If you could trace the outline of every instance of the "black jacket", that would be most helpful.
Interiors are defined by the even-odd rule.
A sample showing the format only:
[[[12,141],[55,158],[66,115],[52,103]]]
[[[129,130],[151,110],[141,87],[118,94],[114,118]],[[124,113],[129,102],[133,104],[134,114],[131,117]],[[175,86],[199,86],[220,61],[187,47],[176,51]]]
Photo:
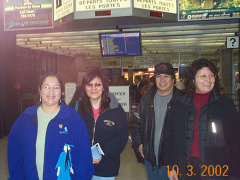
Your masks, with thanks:
[[[199,134],[199,148],[201,167],[200,167],[202,171],[207,170],[202,174],[208,176],[202,179],[208,179],[210,170],[209,169],[211,165],[215,168],[221,169],[221,174],[214,172],[213,173],[212,179],[216,179],[223,178],[223,175],[231,175],[236,177],[240,177],[239,165],[240,159],[240,118],[235,106],[231,99],[230,99],[225,96],[218,93],[213,89],[210,95],[208,102],[202,107],[200,111],[198,128]],[[180,179],[184,179],[188,172],[185,167],[189,164],[191,146],[193,141],[193,132],[196,115],[196,110],[193,101],[193,96],[182,95],[171,110],[170,120],[165,125],[165,130],[164,142],[168,142],[164,147],[164,163],[179,169],[179,175]]]
[[[142,143],[143,145],[143,151],[145,159],[151,163],[153,167],[156,166],[156,158],[154,152],[154,143],[155,123],[154,102],[154,97],[157,92],[157,88],[147,92],[142,98],[138,105],[138,106],[130,121],[130,131],[132,138],[133,147],[134,151],[138,153],[138,148]],[[173,96],[171,100],[168,104],[167,106],[167,110],[165,119],[165,123],[167,121],[169,113],[168,113],[171,108],[176,100],[180,95],[181,91],[175,87],[174,86],[173,92]],[[162,167],[162,150],[161,152],[162,144],[162,134],[160,139],[158,161],[159,162],[158,167]],[[163,124],[163,128],[164,130],[164,126]]]
[[[105,154],[99,164],[94,165],[94,175],[108,177],[117,176],[119,171],[120,163],[120,154],[124,149],[126,145],[128,138],[128,127],[127,122],[126,115],[123,109],[115,97],[113,99],[110,95],[111,101],[109,108],[100,114],[95,124],[95,121],[93,115],[83,115],[81,110],[79,107],[78,111],[84,121],[86,125],[91,142],[91,144],[94,137],[94,144],[99,143],[102,149]],[[93,132],[95,126],[95,133]],[[74,107],[73,103],[71,106]]]
[[[136,87],[136,103],[140,103],[138,102],[140,101],[142,97],[141,93],[140,92],[142,87],[143,89],[144,85],[143,81],[140,81],[139,85],[140,86]]]

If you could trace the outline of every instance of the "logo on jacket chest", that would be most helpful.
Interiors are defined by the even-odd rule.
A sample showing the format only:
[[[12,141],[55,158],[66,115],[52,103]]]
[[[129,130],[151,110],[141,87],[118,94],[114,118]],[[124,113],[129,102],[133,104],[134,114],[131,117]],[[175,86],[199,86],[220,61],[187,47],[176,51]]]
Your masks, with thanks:
[[[59,133],[60,134],[68,134],[68,129],[65,125],[65,128],[63,124],[59,124],[59,130],[60,128]]]
[[[104,120],[105,125],[111,127],[115,125],[115,122],[114,122],[110,120]]]

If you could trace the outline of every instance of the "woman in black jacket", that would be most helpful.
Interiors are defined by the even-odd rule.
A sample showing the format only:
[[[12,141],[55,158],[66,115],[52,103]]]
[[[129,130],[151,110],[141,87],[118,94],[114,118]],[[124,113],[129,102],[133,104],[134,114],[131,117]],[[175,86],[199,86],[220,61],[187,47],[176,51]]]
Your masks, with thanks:
[[[170,120],[166,124],[164,140],[164,158],[165,164],[169,164],[168,169],[171,175],[170,179],[206,179],[210,180],[221,179],[228,179],[230,176],[240,178],[239,164],[240,160],[240,118],[233,101],[220,93],[220,82],[217,69],[213,63],[205,59],[200,59],[193,62],[191,66],[187,70],[186,74],[187,74],[185,86],[186,86],[186,94],[179,98],[172,110]],[[170,172],[172,168],[174,171]]]
[[[128,139],[128,129],[126,116],[124,110],[118,102],[116,98],[109,93],[109,88],[107,80],[104,78],[102,73],[100,69],[93,68],[88,71],[83,78],[81,88],[77,90],[73,99],[70,104],[77,110],[83,119],[87,127],[88,132],[91,142],[92,146],[99,143],[103,151],[104,155],[102,157],[95,159],[93,156],[93,162],[95,171],[94,173],[93,180],[105,179],[108,180],[114,180],[118,173],[120,165],[120,154],[124,149]]]

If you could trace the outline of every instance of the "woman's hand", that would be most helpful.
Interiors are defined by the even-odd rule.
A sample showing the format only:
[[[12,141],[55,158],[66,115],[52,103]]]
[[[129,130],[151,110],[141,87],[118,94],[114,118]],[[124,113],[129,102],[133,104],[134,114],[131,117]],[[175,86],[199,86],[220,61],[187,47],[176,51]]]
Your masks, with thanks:
[[[93,159],[93,164],[99,164],[102,159],[103,158],[98,158],[100,159]]]
[[[178,177],[176,176],[174,176],[175,173],[176,175],[176,171],[174,169],[174,174],[173,173],[173,171],[170,171],[169,173],[169,177],[168,175],[169,180],[178,180]]]
[[[143,144],[141,144],[138,149],[142,157],[145,158],[143,152]]]

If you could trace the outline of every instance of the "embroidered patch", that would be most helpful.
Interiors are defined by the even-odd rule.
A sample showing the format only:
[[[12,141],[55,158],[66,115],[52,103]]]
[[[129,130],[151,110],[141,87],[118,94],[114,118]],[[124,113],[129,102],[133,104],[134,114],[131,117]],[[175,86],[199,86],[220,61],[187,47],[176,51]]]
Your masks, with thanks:
[[[64,150],[60,153],[58,161],[56,165],[55,169],[57,169],[57,174],[58,179],[71,180],[70,172],[72,174],[74,174],[73,166],[71,156],[71,148],[75,146],[65,143],[63,149]]]
[[[62,129],[58,132],[61,134],[68,134],[68,128],[67,127],[63,127],[63,124],[59,124],[59,128]]]
[[[105,125],[106,125],[111,127],[115,125],[115,122],[108,120],[104,120]]]

